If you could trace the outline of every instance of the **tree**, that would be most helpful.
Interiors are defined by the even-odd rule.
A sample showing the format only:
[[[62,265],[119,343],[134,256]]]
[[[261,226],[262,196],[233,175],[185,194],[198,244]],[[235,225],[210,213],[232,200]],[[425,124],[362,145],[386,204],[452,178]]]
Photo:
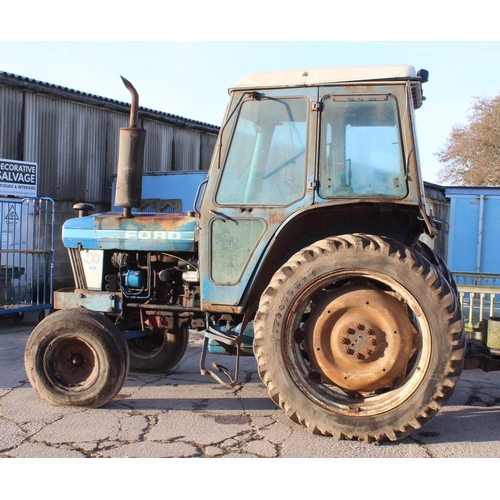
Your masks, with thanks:
[[[436,155],[440,162],[447,164],[438,173],[438,179],[442,182],[457,185],[480,186],[500,186],[500,93],[494,98],[476,97],[469,111],[469,123],[465,125],[457,125],[453,127],[444,147]]]

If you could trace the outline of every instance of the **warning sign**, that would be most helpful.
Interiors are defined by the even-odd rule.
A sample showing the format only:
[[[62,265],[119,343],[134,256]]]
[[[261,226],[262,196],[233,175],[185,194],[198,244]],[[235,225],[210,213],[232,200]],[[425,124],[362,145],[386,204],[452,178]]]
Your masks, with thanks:
[[[8,212],[5,217],[5,226],[10,230],[16,228],[19,222],[19,216],[17,212],[16,208],[14,205],[10,205]]]
[[[18,249],[25,237],[22,233],[23,205],[22,201],[17,201],[13,202],[3,199],[5,200],[0,200],[0,222],[1,226],[0,249]]]
[[[14,160],[0,159],[0,196],[8,196],[10,195],[26,197],[37,197],[38,167],[36,163],[24,162]]]

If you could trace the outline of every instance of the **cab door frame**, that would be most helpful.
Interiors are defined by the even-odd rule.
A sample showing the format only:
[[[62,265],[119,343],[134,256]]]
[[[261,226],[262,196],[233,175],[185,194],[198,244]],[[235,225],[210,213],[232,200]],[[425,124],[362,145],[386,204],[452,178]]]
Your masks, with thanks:
[[[221,130],[219,139],[220,145],[214,155],[200,209],[200,235],[199,242],[201,289],[201,305],[203,310],[241,312],[244,308],[244,295],[254,279],[259,265],[266,253],[273,237],[282,224],[290,217],[313,204],[315,196],[315,176],[317,129],[318,87],[292,88],[268,90],[259,92],[258,97],[259,102],[275,101],[285,101],[289,99],[304,99],[306,108],[305,155],[300,171],[295,173],[303,175],[303,185],[302,194],[287,204],[274,203],[268,204],[252,201],[247,195],[233,203],[221,200],[220,191],[226,166],[233,142],[239,117],[244,104],[255,100],[255,93],[235,92],[228,110],[228,121]],[[224,266],[230,265],[232,261],[238,262],[240,269],[225,273]]]

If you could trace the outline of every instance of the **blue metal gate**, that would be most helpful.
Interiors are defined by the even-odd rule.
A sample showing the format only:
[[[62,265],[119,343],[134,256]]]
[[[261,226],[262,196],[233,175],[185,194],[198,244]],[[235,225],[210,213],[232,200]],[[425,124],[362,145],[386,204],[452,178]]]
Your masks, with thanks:
[[[0,314],[13,314],[15,319],[22,319],[25,311],[40,311],[39,320],[45,315],[45,310],[52,308],[54,253],[54,236],[55,202],[49,198],[0,198]]]

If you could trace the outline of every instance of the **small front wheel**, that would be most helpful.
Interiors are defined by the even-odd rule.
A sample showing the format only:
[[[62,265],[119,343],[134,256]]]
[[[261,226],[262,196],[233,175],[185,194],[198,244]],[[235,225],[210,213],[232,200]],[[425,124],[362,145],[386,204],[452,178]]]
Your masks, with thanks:
[[[28,340],[25,352],[25,368],[29,381],[42,398],[54,405],[65,406],[101,407],[112,399],[122,387],[129,369],[129,356],[127,346],[122,334],[116,325],[101,314],[93,311],[78,309],[58,311],[48,316],[35,327]]]

